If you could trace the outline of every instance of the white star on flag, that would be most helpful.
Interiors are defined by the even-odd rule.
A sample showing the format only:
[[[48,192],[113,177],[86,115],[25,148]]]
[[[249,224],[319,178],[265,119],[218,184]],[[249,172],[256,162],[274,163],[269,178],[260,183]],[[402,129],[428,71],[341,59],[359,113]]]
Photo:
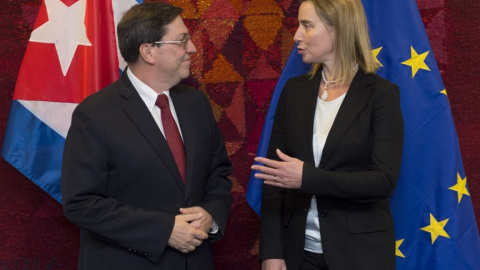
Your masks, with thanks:
[[[87,36],[85,22],[86,4],[86,0],[80,0],[68,8],[64,3],[59,0],[45,0],[49,21],[42,25],[32,32],[30,42],[51,43],[55,44],[56,49],[63,74],[65,77],[76,51],[78,45],[90,46],[92,45]]]

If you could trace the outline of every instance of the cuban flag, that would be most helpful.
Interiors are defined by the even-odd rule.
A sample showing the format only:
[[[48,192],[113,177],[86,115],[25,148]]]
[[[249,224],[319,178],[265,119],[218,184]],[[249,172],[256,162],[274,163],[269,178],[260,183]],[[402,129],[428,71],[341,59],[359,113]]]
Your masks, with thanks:
[[[71,116],[75,108],[84,98],[119,79],[119,73],[126,65],[119,53],[116,37],[116,26],[123,13],[133,5],[144,1],[126,0],[80,0],[76,1],[44,0],[41,5],[18,76],[1,153],[4,159],[58,201],[61,202],[60,181],[63,149],[66,135],[71,123]]]
[[[372,54],[380,66],[377,74],[399,85],[405,132],[401,172],[395,191],[390,200],[395,225],[396,243],[397,269],[404,270],[418,269],[457,270],[480,269],[480,238],[468,187],[458,140],[445,87],[443,83],[419,12],[415,0],[362,0],[366,13],[372,40]],[[258,150],[256,156],[265,156],[267,149],[277,101],[283,87],[288,78],[307,72],[310,67],[301,63],[301,58],[293,48],[273,95]],[[252,172],[246,196],[247,201],[254,211],[260,213],[262,181],[255,178]]]

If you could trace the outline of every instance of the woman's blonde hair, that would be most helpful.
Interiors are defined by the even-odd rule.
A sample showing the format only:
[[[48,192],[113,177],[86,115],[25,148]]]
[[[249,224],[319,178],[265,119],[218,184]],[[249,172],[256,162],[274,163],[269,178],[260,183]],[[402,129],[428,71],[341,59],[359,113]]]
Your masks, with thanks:
[[[353,78],[355,74],[354,66],[358,63],[359,67],[367,73],[375,73],[379,65],[375,61],[372,54],[371,49],[368,27],[365,12],[361,0],[301,0],[301,2],[309,1],[313,3],[317,14],[325,25],[334,32],[334,43],[336,63],[331,72],[332,76],[328,80],[338,80],[343,77],[342,83],[350,82]],[[314,64],[309,73],[312,78],[321,67],[321,64]]]

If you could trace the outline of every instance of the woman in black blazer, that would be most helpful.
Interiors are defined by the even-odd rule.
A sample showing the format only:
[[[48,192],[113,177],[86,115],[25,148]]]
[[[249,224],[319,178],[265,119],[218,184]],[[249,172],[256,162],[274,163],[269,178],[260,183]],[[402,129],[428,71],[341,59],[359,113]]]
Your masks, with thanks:
[[[372,56],[365,14],[360,0],[304,0],[300,5],[298,18],[299,26],[294,38],[304,62],[313,64],[312,69],[308,74],[291,79],[286,83],[277,106],[267,158],[258,157],[254,160],[265,165],[253,165],[252,169],[257,170],[256,177],[264,180],[262,199],[260,240],[260,257],[263,269],[277,269],[384,270],[395,269],[395,243],[393,223],[388,200],[394,189],[399,175],[403,143],[403,122],[400,106],[399,88],[374,74],[378,67]]]

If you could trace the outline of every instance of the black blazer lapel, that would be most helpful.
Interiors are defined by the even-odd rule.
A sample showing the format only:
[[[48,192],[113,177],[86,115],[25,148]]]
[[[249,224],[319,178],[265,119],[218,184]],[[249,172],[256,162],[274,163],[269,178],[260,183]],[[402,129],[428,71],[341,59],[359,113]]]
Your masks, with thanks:
[[[183,190],[184,186],[181,176],[175,163],[173,156],[167,143],[156,123],[147,109],[143,101],[129,80],[125,71],[124,73],[119,81],[119,95],[126,99],[123,108],[124,111],[149,143],[166,166],[172,177],[177,183],[179,187]]]
[[[335,119],[326,141],[322,155],[321,161],[319,167],[322,169],[336,145],[356,117],[367,103],[371,94],[371,90],[367,87],[372,83],[368,78],[366,74],[360,69],[359,69],[351,84],[349,89]]]
[[[188,197],[188,193],[192,184],[194,163],[195,163],[196,137],[195,124],[190,122],[195,119],[189,115],[193,112],[191,106],[189,106],[187,101],[189,97],[184,95],[181,91],[177,85],[170,90],[170,96],[175,107],[175,111],[179,120],[179,123],[184,142],[185,149],[186,155],[186,180],[185,187],[186,191],[185,193]]]
[[[312,138],[314,122],[315,113],[320,82],[319,72],[318,71],[314,78],[310,79],[307,75],[303,76],[302,79],[304,83],[296,91],[296,95],[298,95],[298,103],[294,104],[294,108],[296,108],[297,112],[297,120],[302,124],[298,125],[299,129],[299,133],[301,137],[307,158],[305,161],[311,164],[315,164],[313,152]]]

